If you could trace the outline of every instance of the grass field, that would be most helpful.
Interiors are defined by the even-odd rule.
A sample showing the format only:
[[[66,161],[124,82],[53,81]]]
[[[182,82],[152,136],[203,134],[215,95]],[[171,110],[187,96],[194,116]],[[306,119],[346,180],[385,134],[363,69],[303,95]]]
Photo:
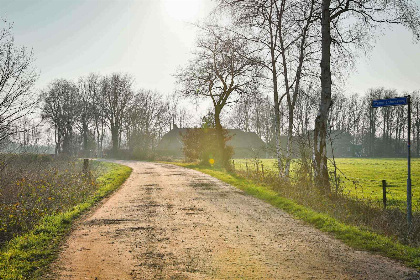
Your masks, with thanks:
[[[388,185],[387,194],[388,206],[406,208],[406,192],[407,170],[407,160],[402,158],[386,159],[358,158],[338,158],[336,161],[341,182],[343,192],[350,196],[365,200],[370,200],[377,201],[378,207],[382,202],[382,180],[386,180]],[[420,159],[412,159],[412,172],[411,177],[412,179],[413,211],[420,211]],[[246,170],[246,163],[250,172],[256,170],[255,160],[247,159],[234,159],[236,169]],[[259,171],[261,172],[261,163],[265,172],[276,172],[276,163],[275,159],[260,159]],[[290,176],[294,177],[297,166],[297,161],[293,161],[291,168],[292,172]]]

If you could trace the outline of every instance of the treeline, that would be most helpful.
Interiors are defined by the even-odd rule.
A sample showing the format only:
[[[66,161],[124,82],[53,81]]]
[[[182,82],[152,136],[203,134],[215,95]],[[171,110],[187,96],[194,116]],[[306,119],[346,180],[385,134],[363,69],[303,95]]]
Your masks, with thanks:
[[[407,149],[408,111],[406,106],[371,108],[372,100],[377,99],[382,99],[411,95],[412,112],[411,119],[411,148],[413,156],[420,156],[420,92],[416,91],[409,93],[398,93],[395,89],[374,88],[363,94],[346,95],[342,93],[332,94],[332,105],[328,120],[328,144],[334,148],[328,147],[330,156],[334,151],[338,156],[363,157],[402,157],[407,155]],[[247,96],[241,99],[235,104],[226,120],[226,125],[230,128],[235,128],[250,132],[254,132],[268,143],[269,152],[274,156],[275,150],[275,135],[273,102],[268,98],[261,95],[251,97]],[[300,157],[300,145],[303,140],[307,146],[311,146],[311,142],[317,110],[317,103],[316,96],[320,93],[315,91],[302,91],[297,99],[296,108],[294,116],[293,137],[293,157]],[[280,105],[280,131],[281,135],[287,135],[288,130],[289,116],[287,112],[287,104],[283,101]],[[287,147],[283,143],[282,148],[284,154]]]
[[[56,79],[41,91],[35,90],[35,84],[39,75],[33,66],[34,57],[32,52],[23,47],[15,46],[12,30],[13,25],[2,19],[0,23],[0,152],[36,152],[62,154],[74,156],[121,156],[135,158],[151,158],[159,138],[176,124],[182,126],[189,122],[189,113],[179,106],[179,98],[174,95],[164,97],[158,92],[142,89],[134,89],[134,78],[128,74],[116,73],[107,76],[91,74],[74,81],[63,79]],[[54,152],[49,148],[52,143],[54,147]]]
[[[133,79],[130,75],[116,73],[108,76],[102,76],[93,74],[80,78],[77,82],[61,79],[51,82],[47,89],[42,91],[41,98],[42,118],[50,124],[54,130],[55,154],[94,156],[106,156],[138,158],[149,158],[153,156],[153,152],[159,140],[162,136],[175,121],[178,109],[176,103],[169,100],[164,101],[162,96],[157,92],[141,89],[136,91],[133,87]]]
[[[351,141],[355,149],[354,156],[377,157],[398,157],[407,155],[408,110],[407,106],[402,106],[375,108],[371,108],[372,100],[377,99],[383,99],[409,95],[411,96],[412,111],[411,116],[411,146],[412,154],[420,157],[420,91],[402,94],[392,89],[377,88],[375,89],[370,89],[363,97],[356,94],[347,97],[341,94],[333,96],[333,104],[329,119],[329,124],[330,130],[339,131],[351,135]]]

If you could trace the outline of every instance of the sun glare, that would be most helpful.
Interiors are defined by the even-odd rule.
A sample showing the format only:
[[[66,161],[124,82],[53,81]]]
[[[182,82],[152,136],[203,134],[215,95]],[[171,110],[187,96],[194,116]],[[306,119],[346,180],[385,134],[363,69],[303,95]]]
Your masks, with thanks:
[[[164,11],[166,15],[173,19],[181,21],[188,21],[192,22],[198,19],[201,6],[201,0],[162,0]]]

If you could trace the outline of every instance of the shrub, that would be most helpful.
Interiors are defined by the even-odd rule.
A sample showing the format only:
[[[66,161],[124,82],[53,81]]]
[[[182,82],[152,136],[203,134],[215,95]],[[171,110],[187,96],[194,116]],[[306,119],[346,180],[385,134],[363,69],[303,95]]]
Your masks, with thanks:
[[[82,201],[96,189],[97,185],[95,181],[95,172],[91,173],[84,173],[81,161],[73,159],[53,156],[49,155],[12,155],[0,154],[0,245],[7,241],[16,235],[30,230],[43,216],[63,211]]]
[[[214,164],[217,165],[226,167],[230,160],[233,154],[233,148],[225,143],[230,140],[231,137],[228,134],[227,130],[222,130],[223,144],[221,148],[218,139],[218,131],[214,128],[194,128],[192,129],[187,129],[187,132],[181,135],[184,146],[183,147],[183,151],[185,156],[187,160],[192,161],[199,160],[201,164],[210,165],[210,159],[214,159]]]

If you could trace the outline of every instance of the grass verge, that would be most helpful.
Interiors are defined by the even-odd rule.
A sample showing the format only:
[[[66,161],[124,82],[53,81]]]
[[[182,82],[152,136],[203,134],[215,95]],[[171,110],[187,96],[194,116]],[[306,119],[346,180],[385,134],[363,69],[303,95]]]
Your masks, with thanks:
[[[33,230],[28,233],[10,240],[0,253],[0,279],[39,279],[45,271],[46,267],[55,259],[61,242],[71,228],[72,222],[84,212],[96,203],[113,192],[128,178],[132,171],[129,167],[112,163],[104,162],[103,163],[107,170],[104,174],[97,179],[99,187],[95,193],[84,202],[77,205],[65,212],[44,217],[38,225]]]
[[[207,174],[234,186],[248,194],[267,202],[276,207],[286,211],[296,218],[304,221],[314,226],[324,232],[331,233],[335,237],[353,248],[365,250],[381,254],[381,255],[404,262],[406,265],[420,270],[420,248],[416,248],[404,245],[387,237],[355,226],[347,225],[325,214],[317,212],[311,209],[298,204],[291,200],[282,197],[277,193],[266,186],[258,184],[237,175],[220,170],[207,168],[192,164],[170,162],[172,164],[193,169]]]

